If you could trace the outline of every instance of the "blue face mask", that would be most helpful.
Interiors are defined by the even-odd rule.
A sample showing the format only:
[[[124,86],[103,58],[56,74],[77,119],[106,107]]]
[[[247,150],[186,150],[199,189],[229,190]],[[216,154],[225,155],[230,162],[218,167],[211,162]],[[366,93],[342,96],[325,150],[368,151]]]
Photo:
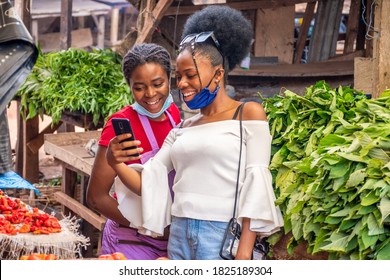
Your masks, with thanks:
[[[212,94],[208,88],[212,81],[212,79],[205,88],[204,88],[189,101],[185,101],[186,105],[192,110],[204,108],[205,107],[212,103],[214,99],[215,99],[220,88],[218,85]]]
[[[136,112],[141,115],[143,115],[149,118],[153,119],[157,118],[167,110],[173,102],[173,99],[171,94],[169,94],[163,105],[161,109],[158,113],[152,113],[148,111],[142,106],[136,102],[135,102],[131,105]]]

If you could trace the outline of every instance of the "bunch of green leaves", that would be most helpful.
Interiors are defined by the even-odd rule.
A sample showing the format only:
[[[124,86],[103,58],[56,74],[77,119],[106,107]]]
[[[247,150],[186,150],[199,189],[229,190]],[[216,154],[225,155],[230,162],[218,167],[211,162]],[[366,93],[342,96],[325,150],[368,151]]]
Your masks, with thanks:
[[[285,233],[291,232],[292,236],[287,249],[291,253],[300,242],[305,241],[309,253],[328,252],[330,259],[390,259],[390,90],[384,92],[379,98],[369,99],[362,93],[348,87],[330,88],[323,80],[308,88],[302,96],[287,90],[282,94],[262,100],[268,116],[273,137],[272,148],[272,158],[270,166],[274,181],[277,202],[284,216]]]
[[[53,124],[58,123],[64,111],[75,112],[79,112],[82,114],[91,114],[95,125],[102,119],[106,118],[123,107],[133,102],[132,96],[121,71],[121,57],[115,52],[109,49],[87,51],[82,49],[72,49],[44,54],[40,51],[38,58],[31,72],[24,83],[19,90],[17,95],[21,100],[21,106],[22,114],[28,118],[32,118],[39,114],[42,118],[44,114],[52,117]]]

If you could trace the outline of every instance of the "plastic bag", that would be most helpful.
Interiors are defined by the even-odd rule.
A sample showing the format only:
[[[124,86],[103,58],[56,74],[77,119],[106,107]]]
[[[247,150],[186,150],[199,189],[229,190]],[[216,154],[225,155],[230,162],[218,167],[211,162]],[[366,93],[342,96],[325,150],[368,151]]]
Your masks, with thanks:
[[[13,98],[21,84],[22,84],[34,65],[38,56],[38,50],[31,36],[21,20],[18,17],[15,10],[9,1],[1,3],[0,8],[0,114],[4,111],[6,107]]]

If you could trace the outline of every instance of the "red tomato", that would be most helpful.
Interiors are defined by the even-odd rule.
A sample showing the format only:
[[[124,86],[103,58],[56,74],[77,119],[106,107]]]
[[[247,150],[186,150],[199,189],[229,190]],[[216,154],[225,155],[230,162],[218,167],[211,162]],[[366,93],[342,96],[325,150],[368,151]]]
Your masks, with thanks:
[[[27,259],[30,260],[42,260],[42,258],[41,254],[38,254],[34,253],[30,255],[29,255]]]
[[[171,260],[169,258],[165,257],[160,257],[155,260]]]
[[[114,252],[116,253],[111,254],[114,260],[127,260],[127,259],[123,253],[119,252]]]
[[[113,256],[110,254],[104,254],[102,255],[101,255],[97,258],[100,260],[114,260]]]
[[[28,257],[30,256],[26,255],[22,255],[20,258],[20,260],[28,260]]]
[[[57,259],[56,255],[52,254],[49,254],[45,256],[45,260],[56,260]]]

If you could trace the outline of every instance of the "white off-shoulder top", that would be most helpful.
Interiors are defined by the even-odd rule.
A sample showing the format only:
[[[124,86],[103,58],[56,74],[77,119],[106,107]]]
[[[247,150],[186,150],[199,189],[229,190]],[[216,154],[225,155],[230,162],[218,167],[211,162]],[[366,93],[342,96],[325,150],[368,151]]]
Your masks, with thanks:
[[[162,235],[165,227],[170,224],[171,215],[195,219],[228,222],[233,213],[240,145],[240,132],[238,120],[227,120],[190,127],[173,129],[168,135],[160,151],[144,165],[136,164],[128,166],[142,172],[142,193],[141,197],[134,194],[123,185],[118,177],[115,182],[115,190],[117,194],[120,212],[131,222],[131,226],[139,229],[140,233],[155,236]],[[243,216],[251,219],[250,229],[265,236],[277,231],[283,226],[283,219],[280,210],[274,203],[275,197],[272,185],[272,177],[268,168],[271,154],[271,144],[272,138],[269,131],[268,121],[248,120],[243,122],[243,142],[241,162],[238,204],[236,212],[236,216],[241,224]],[[173,187],[174,197],[172,202],[168,185],[167,174],[174,169],[176,173]]]

